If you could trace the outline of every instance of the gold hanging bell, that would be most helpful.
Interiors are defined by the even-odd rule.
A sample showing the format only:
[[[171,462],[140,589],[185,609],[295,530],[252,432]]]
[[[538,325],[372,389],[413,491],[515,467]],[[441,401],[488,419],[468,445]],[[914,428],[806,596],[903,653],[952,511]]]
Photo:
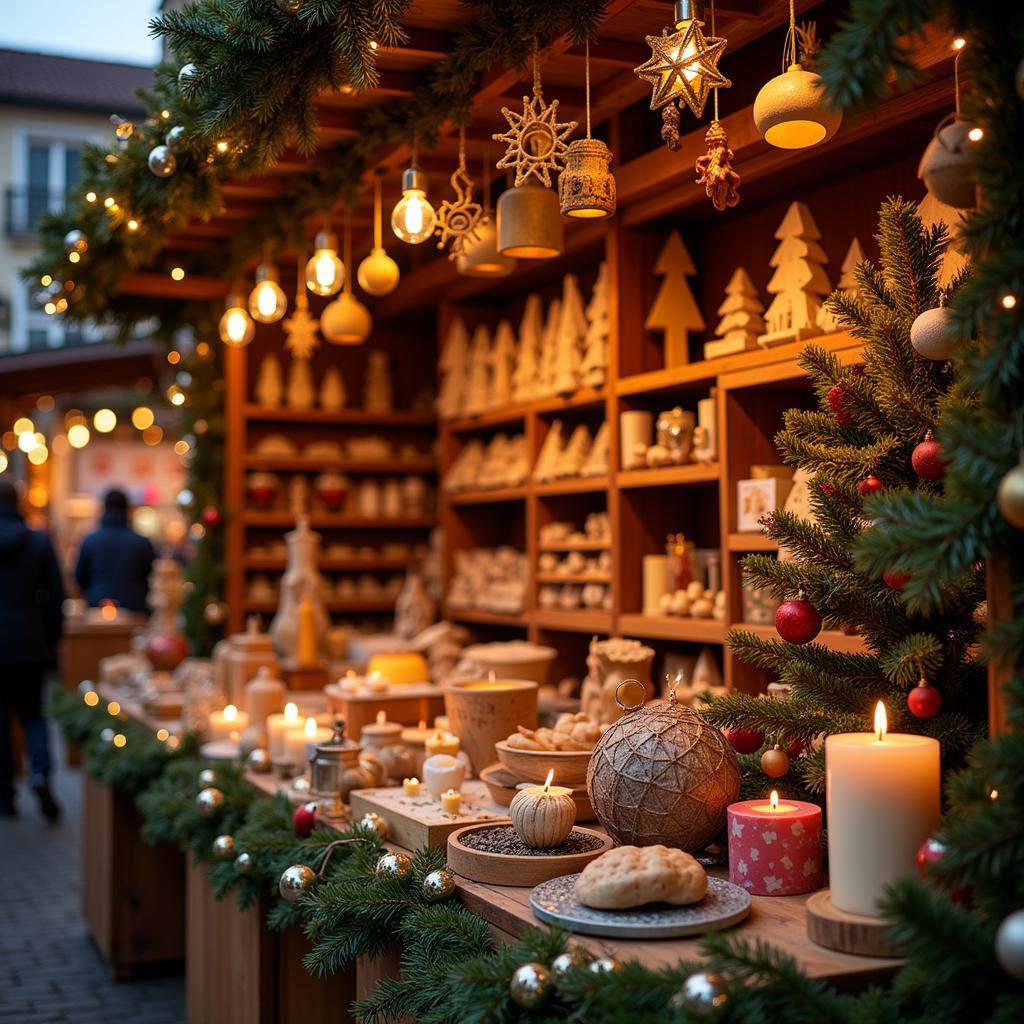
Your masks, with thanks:
[[[459,273],[465,276],[478,277],[506,277],[514,271],[516,264],[515,260],[500,253],[497,246],[497,230],[493,216],[486,212],[476,227],[475,239],[466,243],[462,251],[456,256],[456,265]]]
[[[500,197],[497,204],[497,247],[502,256],[520,259],[546,259],[561,255],[564,251],[564,236],[558,199],[553,191],[541,185],[529,182],[507,189]]]

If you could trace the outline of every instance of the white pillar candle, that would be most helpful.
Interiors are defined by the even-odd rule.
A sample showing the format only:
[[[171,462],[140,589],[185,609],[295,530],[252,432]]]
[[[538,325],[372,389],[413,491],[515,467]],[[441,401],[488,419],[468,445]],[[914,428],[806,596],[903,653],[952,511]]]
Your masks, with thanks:
[[[333,735],[332,729],[318,725],[316,719],[311,716],[306,718],[301,727],[288,729],[284,734],[282,761],[296,767],[300,772],[305,770],[317,744],[328,741]]]
[[[300,723],[298,709],[296,703],[288,702],[283,713],[275,713],[268,716],[266,720],[266,728],[268,740],[268,750],[273,761],[284,761],[284,739],[285,733],[297,727]]]
[[[235,705],[229,704],[221,711],[214,710],[210,712],[208,721],[210,740],[227,740],[237,743],[241,735],[249,726],[249,713],[239,710]]]
[[[643,588],[643,614],[648,615],[661,615],[660,600],[668,591],[668,557],[664,555],[645,555],[642,561]]]
[[[880,701],[876,709],[875,732],[833,735],[826,738],[826,778],[830,889],[832,902],[840,911],[877,917],[877,901],[888,884],[915,871],[915,857],[920,844],[938,829],[940,817],[940,746],[936,739],[916,735],[887,733],[885,707]]]

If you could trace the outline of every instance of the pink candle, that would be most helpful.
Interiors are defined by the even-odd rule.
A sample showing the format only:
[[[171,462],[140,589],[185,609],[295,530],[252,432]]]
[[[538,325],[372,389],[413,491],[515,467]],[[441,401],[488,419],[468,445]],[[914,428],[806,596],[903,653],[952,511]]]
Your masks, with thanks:
[[[753,894],[776,896],[796,895],[819,889],[822,884],[822,817],[820,807],[810,803],[797,801],[780,801],[774,789],[769,800],[760,799],[731,804],[727,810],[730,880]]]

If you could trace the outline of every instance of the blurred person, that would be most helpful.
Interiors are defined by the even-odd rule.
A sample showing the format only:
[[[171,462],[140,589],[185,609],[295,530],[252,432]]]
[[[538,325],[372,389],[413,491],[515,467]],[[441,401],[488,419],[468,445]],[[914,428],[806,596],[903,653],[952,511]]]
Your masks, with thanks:
[[[147,609],[148,579],[156,553],[151,542],[133,530],[128,521],[128,499],[123,489],[111,488],[104,497],[104,511],[98,528],[83,539],[74,575],[89,606],[96,607],[111,600],[119,607],[134,612],[144,613]]]
[[[53,821],[61,814],[49,788],[51,764],[46,723],[42,711],[43,682],[48,668],[56,667],[57,647],[62,628],[64,591],[60,569],[48,535],[28,528],[19,510],[18,493],[11,481],[0,479],[0,816],[11,817],[15,814],[14,770],[10,731],[10,716],[15,713],[23,725],[30,757],[31,784],[45,818]]]

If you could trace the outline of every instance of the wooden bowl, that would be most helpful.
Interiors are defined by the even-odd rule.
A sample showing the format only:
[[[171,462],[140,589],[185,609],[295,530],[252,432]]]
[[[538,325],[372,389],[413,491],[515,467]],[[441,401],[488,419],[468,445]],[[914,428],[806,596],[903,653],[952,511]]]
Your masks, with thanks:
[[[504,740],[496,743],[495,748],[500,762],[513,774],[522,780],[537,783],[544,783],[550,769],[554,769],[554,785],[576,788],[586,786],[587,769],[593,751],[532,751],[512,747]]]
[[[485,784],[493,801],[501,806],[508,807],[518,790],[518,785],[525,782],[514,775],[500,763],[496,763],[483,770],[479,775],[480,780]],[[573,789],[572,796],[576,806],[576,822],[596,821],[596,815],[592,807],[587,789],[583,786]]]

